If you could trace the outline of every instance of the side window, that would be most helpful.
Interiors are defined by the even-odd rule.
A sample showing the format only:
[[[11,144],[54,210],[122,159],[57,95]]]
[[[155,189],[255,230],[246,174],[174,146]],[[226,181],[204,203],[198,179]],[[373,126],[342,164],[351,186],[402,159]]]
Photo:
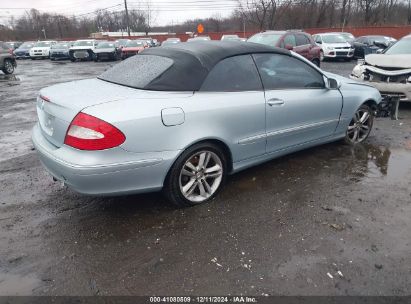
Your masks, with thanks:
[[[324,82],[323,75],[315,69],[304,62],[300,60],[290,56],[278,54],[253,54],[254,58],[261,76],[265,90],[286,89],[297,89],[320,88],[324,88]]]
[[[290,45],[294,47],[297,45],[296,42],[295,36],[291,34],[287,35],[286,35],[284,39],[284,44],[286,45]]]
[[[315,42],[317,43],[321,43],[322,41],[320,36],[315,36]]]
[[[217,63],[209,73],[202,85],[200,91],[216,92],[233,91],[251,91],[262,90],[262,86],[257,69],[251,55],[240,55],[242,56],[229,57]]]
[[[297,34],[296,36],[296,40],[297,46],[304,45],[306,45],[311,44],[311,43],[307,36],[306,36],[302,34]]]

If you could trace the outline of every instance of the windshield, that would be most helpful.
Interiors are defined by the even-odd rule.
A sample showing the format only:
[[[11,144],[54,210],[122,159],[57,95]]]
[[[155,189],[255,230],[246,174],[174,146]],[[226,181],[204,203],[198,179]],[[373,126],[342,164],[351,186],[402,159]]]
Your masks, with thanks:
[[[22,48],[32,48],[34,44],[35,43],[30,42],[26,42],[24,43],[19,47]]]
[[[66,43],[58,43],[54,45],[50,48],[55,49],[65,49],[69,48],[69,45]]]
[[[146,44],[142,41],[128,41],[126,45],[126,47],[144,47],[144,44]]]
[[[405,39],[400,40],[394,44],[383,53],[390,55],[405,54],[411,54],[411,39],[409,38]]]
[[[77,41],[72,45],[75,46],[93,46],[93,41]]]
[[[38,47],[49,47],[51,46],[51,42],[38,42],[33,46]]]
[[[348,33],[342,33],[340,34],[343,38],[351,40],[355,39],[355,38],[352,34]]]
[[[127,39],[120,39],[116,41],[121,45],[124,45],[128,42],[130,41]]]
[[[174,62],[172,59],[154,55],[136,55],[123,62],[116,65],[111,68],[98,77],[100,79],[117,84],[140,89],[143,89],[155,79],[159,78],[162,74],[172,66]]]
[[[323,35],[322,37],[322,41],[325,43],[345,43],[346,41],[344,37],[340,35]]]
[[[276,46],[279,40],[283,35],[284,34],[258,34],[249,38],[247,41],[250,42],[258,43],[270,46]]]
[[[115,44],[114,43],[106,42],[102,42],[104,43],[99,43],[96,48],[98,49],[111,48],[115,48]]]

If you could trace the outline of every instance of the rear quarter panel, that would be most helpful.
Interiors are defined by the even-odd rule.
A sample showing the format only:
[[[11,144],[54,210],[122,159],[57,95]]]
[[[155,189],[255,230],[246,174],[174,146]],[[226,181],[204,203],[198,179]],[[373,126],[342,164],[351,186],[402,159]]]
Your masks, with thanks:
[[[86,108],[83,112],[96,116],[111,123],[120,129],[125,135],[127,139],[122,148],[131,152],[146,152],[183,150],[194,143],[207,139],[216,139],[227,145],[232,153],[233,161],[236,161],[263,154],[265,150],[265,137],[249,140],[248,144],[240,145],[238,141],[258,135],[265,135],[265,101],[263,92],[238,92],[223,96],[219,93],[203,93],[187,94],[189,93],[169,93],[160,98],[155,98],[148,100],[139,100],[127,99]],[[174,126],[165,126],[162,121],[161,110],[166,108],[181,108],[184,112],[184,123]]]

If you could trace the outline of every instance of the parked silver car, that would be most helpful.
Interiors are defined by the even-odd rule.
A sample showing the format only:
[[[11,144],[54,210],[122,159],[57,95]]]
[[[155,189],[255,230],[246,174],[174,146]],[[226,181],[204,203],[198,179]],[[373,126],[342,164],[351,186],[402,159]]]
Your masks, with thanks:
[[[32,139],[43,164],[52,175],[78,192],[94,195],[114,195],[163,190],[168,199],[179,206],[189,206],[211,200],[221,188],[227,175],[286,154],[317,145],[341,139],[353,144],[363,142],[370,133],[373,123],[373,110],[381,100],[379,92],[374,88],[322,71],[304,58],[290,51],[252,43],[208,41],[195,43],[183,43],[165,48],[151,48],[109,69],[98,78],[59,84],[41,90],[37,100],[38,124],[34,127]]]

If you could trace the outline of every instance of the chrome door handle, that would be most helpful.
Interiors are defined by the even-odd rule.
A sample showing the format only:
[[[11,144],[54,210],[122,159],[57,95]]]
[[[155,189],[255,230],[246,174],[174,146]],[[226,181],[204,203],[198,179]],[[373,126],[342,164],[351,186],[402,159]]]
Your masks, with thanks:
[[[267,103],[268,103],[269,106],[279,106],[284,105],[284,101],[280,99],[274,98],[273,99],[269,99]]]

